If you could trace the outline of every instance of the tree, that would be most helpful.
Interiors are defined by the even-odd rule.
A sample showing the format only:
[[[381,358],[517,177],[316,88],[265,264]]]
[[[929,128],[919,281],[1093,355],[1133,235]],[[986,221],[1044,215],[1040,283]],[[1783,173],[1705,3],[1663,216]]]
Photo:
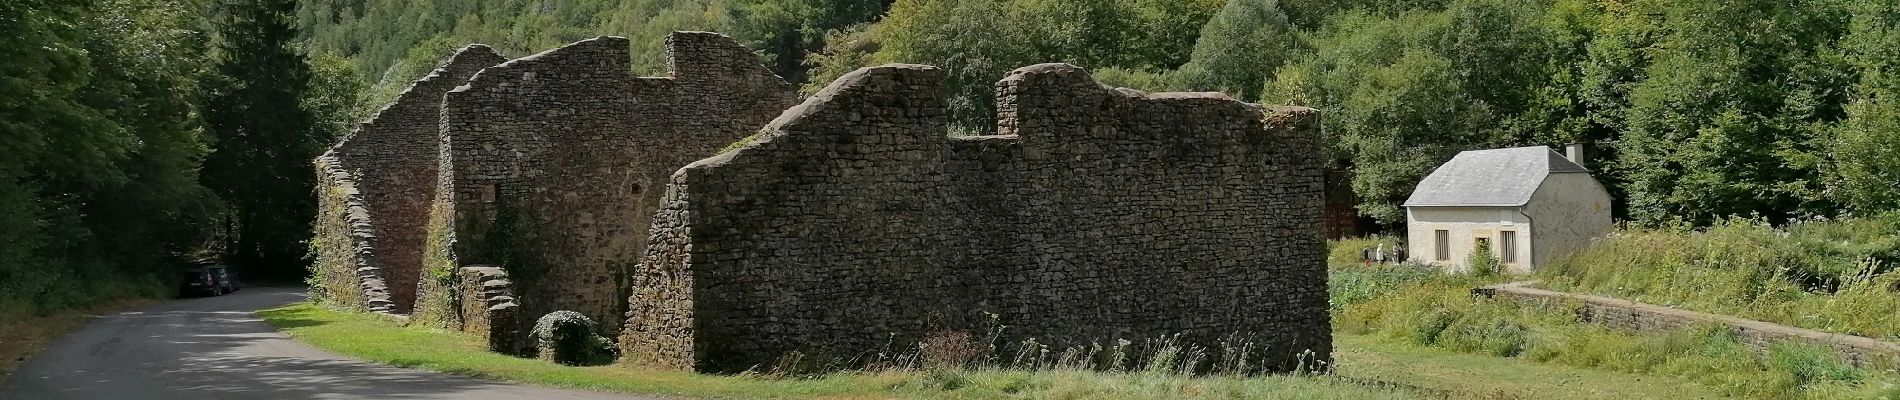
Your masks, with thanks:
[[[1264,83],[1271,79],[1273,71],[1286,62],[1300,46],[1297,38],[1275,0],[1234,0],[1228,2],[1200,31],[1199,39],[1194,44],[1191,60],[1174,73],[1174,86],[1201,91],[1222,91],[1247,101],[1258,100]]]
[[[1779,222],[1810,215],[1830,215],[1836,208],[1824,193],[1822,139],[1826,127],[1844,118],[1845,90],[1851,80],[1843,57],[1830,45],[1845,32],[1845,13],[1831,1],[1729,1],[1655,0],[1615,17],[1618,25],[1631,24],[1639,28],[1616,28],[1644,32],[1654,43],[1631,43],[1636,51],[1605,50],[1592,55],[1635,57],[1636,61],[1608,59],[1596,63],[1637,67],[1638,73],[1609,72],[1634,79],[1611,93],[1627,91],[1627,96],[1601,100],[1609,125],[1623,128],[1616,169],[1626,183],[1631,217],[1640,223],[1661,224],[1679,221],[1701,226],[1731,215],[1757,215]],[[1598,78],[1613,83],[1618,78]]]
[[[735,36],[746,39],[747,44],[763,53],[770,68],[793,83],[802,83],[805,79],[808,66],[803,63],[808,54],[823,48],[825,35],[829,32],[873,20],[882,15],[888,2],[884,0],[744,0],[734,11],[733,29]]]
[[[1833,197],[1853,210],[1868,214],[1900,209],[1900,77],[1894,76],[1894,71],[1900,71],[1900,3],[1892,0],[1876,0],[1859,3],[1854,10],[1850,35],[1841,42],[1860,77],[1852,92],[1853,100],[1846,108],[1847,116],[1829,146],[1836,163],[1829,189]]]
[[[304,271],[306,245],[314,212],[314,173],[309,163],[328,141],[312,113],[304,108],[311,72],[304,58],[290,46],[296,34],[287,21],[295,4],[289,0],[224,0],[218,4],[219,45],[215,68],[222,79],[210,85],[204,117],[213,139],[211,154],[206,158],[203,182],[228,204],[225,257],[256,275],[278,278],[293,278]]]
[[[1327,114],[1326,141],[1331,144],[1329,159],[1353,170],[1351,187],[1360,199],[1359,213],[1390,225],[1404,220],[1401,204],[1424,175],[1460,151],[1518,143],[1543,143],[1550,138],[1539,134],[1555,130],[1572,112],[1562,100],[1560,82],[1553,79],[1556,54],[1538,8],[1506,0],[1465,0],[1452,3],[1447,9],[1406,11],[1391,15],[1357,10],[1335,17],[1323,29],[1309,36],[1314,52],[1276,71],[1263,91],[1262,102],[1307,105],[1321,109]]]
[[[194,88],[202,68],[191,5],[180,1],[96,1],[27,0],[0,5],[0,34],[16,45],[0,47],[0,115],[0,212],[0,314],[49,311],[131,296],[150,296],[163,289],[157,276],[169,277],[163,259],[188,248],[197,231],[193,211],[206,197],[195,176],[203,149]]]

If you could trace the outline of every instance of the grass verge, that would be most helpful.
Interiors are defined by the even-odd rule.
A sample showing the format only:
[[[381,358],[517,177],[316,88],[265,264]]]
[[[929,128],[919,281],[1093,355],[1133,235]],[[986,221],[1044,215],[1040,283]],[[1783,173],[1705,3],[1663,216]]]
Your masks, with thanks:
[[[485,352],[474,337],[452,332],[399,326],[394,322],[369,315],[341,313],[307,303],[259,312],[263,318],[300,339],[327,350],[382,363],[505,381],[602,391],[699,398],[810,398],[833,399],[929,398],[976,399],[1279,399],[1384,399],[1445,398],[1529,399],[1550,397],[1618,399],[1643,398],[1702,398],[1707,389],[1683,380],[1574,368],[1386,343],[1366,337],[1342,335],[1337,342],[1340,371],[1332,376],[1189,377],[1168,373],[1053,370],[938,369],[843,372],[807,377],[775,377],[752,374],[714,375],[616,365],[593,367],[570,367]]]
[[[589,367],[562,366],[533,359],[517,358],[484,351],[476,337],[459,333],[397,325],[394,321],[369,315],[338,312],[306,303],[258,312],[265,320],[299,339],[326,350],[382,363],[496,380],[589,390],[695,398],[880,399],[885,398],[1034,399],[1141,399],[1164,398],[1203,399],[1398,399],[1444,397],[1385,385],[1370,385],[1330,376],[1189,377],[1168,373],[1113,373],[1067,370],[1040,371],[945,369],[844,372],[804,377],[772,377],[753,374],[717,375],[653,369],[629,365]]]

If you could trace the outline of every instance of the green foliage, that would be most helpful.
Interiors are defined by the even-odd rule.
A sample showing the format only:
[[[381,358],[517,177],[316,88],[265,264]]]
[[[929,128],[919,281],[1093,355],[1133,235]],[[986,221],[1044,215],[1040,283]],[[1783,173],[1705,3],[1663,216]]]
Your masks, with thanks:
[[[1833,206],[1823,194],[1820,167],[1827,155],[1819,151],[1826,126],[1842,119],[1849,69],[1833,44],[1845,33],[1844,12],[1834,1],[1742,1],[1716,2],[1662,0],[1638,2],[1606,15],[1606,24],[1631,36],[1591,45],[1615,47],[1598,51],[1600,62],[1629,70],[1591,72],[1616,76],[1590,78],[1619,86],[1612,93],[1593,101],[1595,107],[1611,110],[1600,117],[1606,124],[1622,129],[1617,168],[1626,180],[1630,214],[1636,221],[1654,224],[1678,220],[1704,226],[1724,216],[1758,214],[1777,221],[1832,212]]]
[[[1454,2],[1442,10],[1418,10],[1389,13],[1348,12],[1334,17],[1306,42],[1316,51],[1278,70],[1266,88],[1263,102],[1307,105],[1326,111],[1330,158],[1354,168],[1352,187],[1360,199],[1359,212],[1388,224],[1404,220],[1400,204],[1420,178],[1459,151],[1534,141],[1550,142],[1567,113],[1552,93],[1562,93],[1562,83],[1553,78],[1560,59],[1542,8],[1525,2],[1469,0]]]
[[[1468,257],[1466,264],[1467,269],[1472,275],[1480,277],[1495,277],[1502,273],[1502,264],[1492,249],[1488,241],[1480,240],[1475,245]]]
[[[323,144],[332,142],[354,129],[358,123],[368,118],[373,110],[363,109],[365,92],[360,74],[355,64],[332,53],[323,53],[310,58],[309,63],[311,78],[302,108],[308,110],[318,125],[313,129]]]
[[[1634,230],[1615,234],[1578,253],[1555,261],[1539,270],[1539,278],[1555,290],[1600,294],[1643,302],[1732,315],[1819,330],[1888,339],[1900,339],[1900,272],[1893,272],[1900,255],[1900,218],[1890,216],[1870,219],[1804,222],[1779,230],[1758,221],[1726,221],[1704,231]]]
[[[1147,371],[1114,373],[1072,370],[1033,371],[990,369],[851,371],[817,375],[779,376],[767,373],[705,374],[624,364],[579,368],[489,352],[480,338],[459,332],[400,325],[368,314],[347,314],[304,303],[258,312],[262,319],[321,349],[379,363],[530,384],[652,396],[760,399],[918,398],[1003,399],[1092,399],[1115,400],[1156,399],[1400,399],[1443,396],[1436,391],[1411,389],[1408,385],[1370,384],[1360,380],[1308,375],[1189,375]],[[1412,365],[1385,367],[1403,372]],[[1437,386],[1450,386],[1458,382],[1438,382]]]
[[[610,363],[617,357],[617,348],[612,341],[595,333],[599,330],[598,324],[581,313],[563,310],[550,313],[539,318],[532,329],[532,334],[535,339],[540,358],[564,365],[602,365]]]
[[[311,93],[313,74],[305,58],[291,47],[296,33],[288,23],[296,3],[286,0],[224,0],[217,4],[218,47],[214,59],[219,78],[206,86],[203,119],[212,139],[212,152],[205,157],[202,182],[227,203],[226,222],[231,228],[224,237],[227,260],[247,268],[252,277],[282,279],[302,277],[306,270],[311,223],[315,216],[315,177],[310,161],[335,138],[338,124],[318,120],[320,112],[337,119],[348,109],[339,103],[348,99],[325,100]],[[311,104],[326,105],[327,109],[307,109]]]
[[[958,132],[981,133],[992,125],[992,84],[1010,69],[1043,62],[1068,62],[1088,67],[1109,84],[1148,90],[1220,90],[1249,101],[1312,106],[1327,113],[1328,160],[1351,174],[1359,212],[1389,226],[1402,222],[1402,201],[1421,177],[1459,151],[1510,146],[1592,142],[1589,166],[1617,199],[1612,211],[1643,225],[1708,225],[1726,216],[1761,216],[1778,223],[1806,216],[1866,215],[1900,207],[1899,105],[1893,99],[1896,38],[1893,0],[1834,1],[1564,0],[973,0],[826,1],[806,0],[498,0],[303,1],[296,16],[311,54],[334,54],[350,61],[369,88],[357,115],[381,105],[455,47],[485,42],[507,54],[522,55],[601,34],[632,38],[635,71],[655,74],[664,68],[662,37],[672,29],[726,31],[756,49],[770,68],[810,91],[860,67],[897,62],[933,64],[948,72],[951,117]]]
[[[746,40],[747,44],[763,53],[770,67],[791,82],[804,82],[807,67],[804,63],[807,54],[824,48],[827,33],[874,19],[883,14],[887,2],[883,0],[742,0],[734,7],[733,34]]]
[[[1065,62],[1097,68],[1120,68],[1132,71],[1168,70],[1187,59],[1189,48],[1158,45],[1164,43],[1185,43],[1183,28],[1201,26],[1219,5],[1205,1],[1176,2],[1164,1],[1056,0],[1003,1],[999,0],[951,1],[901,0],[894,3],[885,18],[856,34],[850,34],[810,59],[816,65],[811,81],[815,88],[859,67],[898,62],[936,65],[946,71],[950,91],[950,117],[962,130],[983,131],[993,125],[993,84],[1011,69],[1044,62]]]
[[[1248,101],[1258,100],[1263,83],[1272,78],[1273,67],[1281,65],[1292,56],[1299,45],[1286,17],[1279,8],[1276,0],[1234,0],[1227,3],[1201,30],[1199,38],[1195,43],[1190,61],[1175,72],[1175,86],[1197,91],[1220,91],[1233,94],[1238,98]]]
[[[1850,34],[1843,40],[1848,59],[1861,73],[1860,80],[1851,93],[1853,100],[1846,107],[1847,118],[1827,148],[1837,161],[1834,180],[1830,182],[1829,188],[1836,200],[1860,212],[1875,212],[1900,209],[1900,78],[1893,73],[1900,69],[1900,2],[1880,0],[1858,2],[1853,12]]]
[[[52,312],[119,298],[160,296],[165,293],[175,259],[168,258],[198,244],[208,198],[196,181],[198,159],[205,151],[194,92],[205,67],[199,60],[203,36],[194,30],[195,3],[180,1],[99,1],[29,0],[0,4],[0,33],[11,45],[0,47],[0,134],[0,234],[0,314]]]
[[[1365,266],[1357,264],[1332,264],[1328,276],[1329,304],[1335,313],[1350,306],[1405,288],[1411,284],[1433,279],[1438,273],[1432,266],[1411,264]]]
[[[1556,304],[1549,308],[1521,306],[1517,303],[1477,298],[1468,293],[1472,282],[1446,278],[1412,285],[1349,307],[1335,315],[1336,332],[1367,334],[1393,341],[1501,357],[1515,357],[1550,363],[1623,372],[1682,377],[1714,387],[1727,396],[1758,398],[1872,398],[1889,392],[1900,376],[1877,365],[1855,369],[1831,349],[1782,343],[1772,344],[1765,355],[1759,355],[1725,327],[1705,326],[1663,333],[1643,334],[1614,330],[1576,321],[1574,305]]]

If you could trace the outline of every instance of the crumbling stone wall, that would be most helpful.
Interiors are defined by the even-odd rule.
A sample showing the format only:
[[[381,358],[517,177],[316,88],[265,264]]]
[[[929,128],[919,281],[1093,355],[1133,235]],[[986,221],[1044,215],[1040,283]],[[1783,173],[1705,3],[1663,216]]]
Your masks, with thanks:
[[[1181,343],[1219,350],[1237,339],[1259,347],[1244,356],[1273,370],[1330,359],[1330,335],[1320,213],[1323,199],[1317,113],[1306,108],[1262,108],[1215,94],[1147,93],[1103,87],[1074,65],[1048,64],[1018,69],[998,84],[998,127],[994,136],[947,137],[943,72],[930,66],[896,65],[863,69],[847,75],[773,121],[747,146],[694,163],[674,174],[653,223],[644,261],[632,277],[634,290],[621,343],[623,355],[644,363],[711,370],[737,370],[774,363],[782,355],[851,359],[916,343],[934,332],[986,332],[992,314],[1005,327],[1003,344],[1030,339],[1055,347],[1179,336]]]
[[[628,40],[616,37],[595,38],[489,67],[446,95],[442,103],[439,189],[434,230],[428,241],[433,246],[429,276],[444,277],[459,265],[484,264],[500,266],[510,274],[522,320],[528,322],[555,310],[577,310],[611,329],[619,325],[626,306],[626,271],[646,246],[647,230],[663,184],[678,167],[709,155],[752,132],[795,100],[791,86],[764,68],[750,50],[721,34],[677,31],[667,39],[672,76],[636,78],[629,73]],[[472,290],[425,279],[425,290]],[[454,305],[438,304],[439,314],[453,313]],[[444,315],[434,319],[454,320],[468,317]],[[435,299],[455,299],[453,295],[435,295]]]
[[[461,312],[464,318],[461,330],[487,337],[490,351],[507,354],[520,355],[529,354],[530,344],[520,329],[523,324],[519,319],[520,308],[513,293],[513,285],[506,271],[498,267],[479,265],[471,265],[457,269]]]
[[[368,215],[366,204],[350,173],[337,166],[335,157],[326,155],[315,160],[321,182],[318,186],[318,205],[312,247],[314,253],[312,299],[340,308],[371,312],[390,313],[394,310],[381,269],[375,267],[375,256],[370,245],[374,231]]]
[[[413,83],[392,102],[316,160],[326,194],[321,197],[317,236],[318,268],[324,278],[318,289],[344,307],[381,312],[407,313],[414,301],[422,263],[422,247],[427,218],[435,187],[440,102],[443,94],[467,81],[475,72],[506,60],[486,46],[472,45],[458,51],[427,76]]]

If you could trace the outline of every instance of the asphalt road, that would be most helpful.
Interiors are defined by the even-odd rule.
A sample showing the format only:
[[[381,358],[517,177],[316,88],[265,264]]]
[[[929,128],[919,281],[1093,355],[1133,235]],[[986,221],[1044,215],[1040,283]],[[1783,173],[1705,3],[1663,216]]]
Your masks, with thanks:
[[[544,400],[636,398],[630,396],[498,383],[432,372],[377,365],[326,352],[296,341],[263,322],[253,311],[302,300],[302,290],[285,288],[248,288],[226,296],[177,300],[95,319],[81,330],[60,338],[17,370],[0,389],[0,399],[44,400],[77,399],[524,399]]]

